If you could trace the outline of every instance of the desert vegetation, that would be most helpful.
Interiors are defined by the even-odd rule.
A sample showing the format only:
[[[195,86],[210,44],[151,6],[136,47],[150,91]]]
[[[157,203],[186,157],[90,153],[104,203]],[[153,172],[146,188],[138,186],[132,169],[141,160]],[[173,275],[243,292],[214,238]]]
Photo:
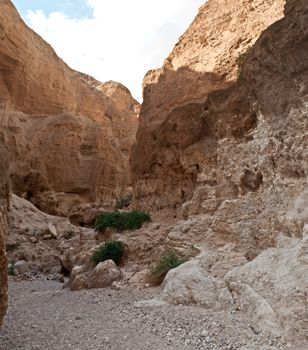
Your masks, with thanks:
[[[97,216],[95,224],[95,230],[99,231],[103,231],[107,228],[114,228],[120,231],[129,230],[140,229],[145,222],[151,221],[151,216],[147,213],[142,211],[138,211],[122,212],[117,211],[115,212],[111,212],[103,213]]]
[[[162,283],[163,280],[166,275],[170,270],[175,268],[188,261],[187,259],[180,258],[176,252],[172,250],[173,251],[167,251],[162,254],[160,258],[152,268],[150,272],[150,282],[153,284],[158,284]]]
[[[104,261],[108,260],[112,260],[117,264],[115,265],[119,265],[124,254],[124,246],[122,242],[120,241],[111,240],[106,242],[95,251],[92,257],[92,261],[97,264]]]

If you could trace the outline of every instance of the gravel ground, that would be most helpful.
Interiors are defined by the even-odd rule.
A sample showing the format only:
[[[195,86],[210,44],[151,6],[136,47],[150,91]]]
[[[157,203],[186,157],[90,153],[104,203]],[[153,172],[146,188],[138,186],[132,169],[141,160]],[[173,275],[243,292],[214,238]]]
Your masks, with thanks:
[[[4,325],[0,332],[0,350],[13,350],[17,349],[28,350],[110,350],[162,350],[167,349],[171,350],[206,349],[210,350],[225,349],[247,349],[251,350],[260,349],[286,349],[279,341],[262,334],[258,334],[245,319],[241,313],[233,310],[215,313],[196,307],[173,306],[154,308],[145,307],[140,309],[134,305],[136,301],[150,298],[156,294],[158,290],[150,289],[141,291],[131,290],[114,291],[110,289],[73,292],[63,289],[61,284],[53,281],[40,281],[10,282],[10,304]]]

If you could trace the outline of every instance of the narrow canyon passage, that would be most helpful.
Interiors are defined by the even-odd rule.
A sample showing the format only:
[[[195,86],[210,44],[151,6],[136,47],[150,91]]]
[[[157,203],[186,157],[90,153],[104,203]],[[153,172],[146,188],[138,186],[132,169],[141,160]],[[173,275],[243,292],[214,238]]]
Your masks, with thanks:
[[[280,343],[265,334],[258,334],[240,311],[228,310],[217,312],[196,307],[179,306],[147,307],[136,307],[135,302],[153,297],[157,293],[157,289],[131,290],[96,289],[91,291],[71,292],[62,288],[62,284],[52,281],[41,280],[16,282],[11,281],[9,293],[10,299],[8,312],[4,326],[0,331],[0,350],[7,350],[19,349],[26,350],[89,350],[106,349],[120,350],[129,349],[142,350],[146,349],[157,350],[187,350],[206,349],[210,350],[233,349],[265,349],[264,344],[268,344],[267,349],[271,349],[271,344],[277,349],[285,349]]]
[[[85,3],[95,3],[94,20],[99,12],[113,22],[104,34],[93,25],[85,40],[110,56],[115,66],[134,74],[133,85],[139,82],[129,59],[130,52],[143,56],[129,43],[138,41],[139,35],[132,35],[127,42],[123,39],[129,26],[122,22],[119,13],[134,22],[133,15],[137,16],[138,33],[149,43],[147,18],[162,17],[177,4],[200,2],[201,6],[191,24],[158,65],[149,65],[155,53],[145,45],[148,72],[139,84],[143,91],[141,105],[132,95],[125,80],[104,82],[86,70],[76,71],[61,59],[62,55],[36,28],[29,27],[28,16],[20,14],[14,5],[22,0],[0,0],[0,350],[166,350],[308,350],[308,0],[170,0],[160,7],[159,0],[151,1],[158,10],[153,14],[147,2],[80,0]],[[91,19],[76,20],[63,16],[77,26],[73,33],[79,47],[84,48],[77,32],[84,29],[82,23],[93,23]],[[152,29],[161,39],[156,44],[162,48],[170,25]],[[98,6],[99,2],[117,9],[114,18]],[[104,46],[103,35],[121,51],[120,55]],[[132,3],[146,9],[146,16],[132,10]],[[107,69],[103,60],[96,69]],[[59,27],[51,22],[50,29]]]

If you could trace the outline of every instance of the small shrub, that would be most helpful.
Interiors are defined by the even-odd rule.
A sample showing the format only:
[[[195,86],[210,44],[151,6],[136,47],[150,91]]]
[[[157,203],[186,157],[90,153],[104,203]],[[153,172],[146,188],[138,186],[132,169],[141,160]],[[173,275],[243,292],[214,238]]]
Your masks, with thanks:
[[[115,265],[119,265],[124,253],[124,246],[122,242],[118,241],[111,240],[106,242],[105,243],[105,244],[98,248],[94,253],[91,260],[97,264],[104,261],[111,259],[112,260],[117,264]]]
[[[15,267],[13,262],[9,264],[8,271],[8,275],[13,276],[17,275],[16,274],[15,271]]]
[[[160,284],[163,280],[166,275],[170,270],[175,268],[188,261],[186,260],[188,259],[180,259],[174,251],[168,251],[170,252],[165,252],[161,257],[160,259],[151,271],[151,277],[150,279],[153,284]]]
[[[123,209],[128,207],[132,201],[132,195],[128,195],[128,196],[121,198],[120,199],[116,201],[115,209],[120,210],[118,209]]]
[[[122,231],[128,229],[128,230],[139,229],[142,227],[143,223],[151,220],[150,215],[147,213],[139,211],[132,211],[130,212],[120,212],[104,213],[99,215],[96,219],[95,226],[95,230],[100,231],[104,231],[107,227],[114,228]]]

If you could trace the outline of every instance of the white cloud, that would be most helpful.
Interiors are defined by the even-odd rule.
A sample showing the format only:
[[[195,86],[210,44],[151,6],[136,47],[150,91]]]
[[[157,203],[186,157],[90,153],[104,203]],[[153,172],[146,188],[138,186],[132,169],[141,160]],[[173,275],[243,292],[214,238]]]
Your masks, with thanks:
[[[73,68],[91,75],[100,81],[113,80],[121,82],[129,88],[137,99],[141,100],[141,86],[143,77],[148,70],[161,66],[164,60],[172,49],[178,38],[188,26],[196,14],[199,6],[203,4],[205,0],[95,0],[87,0],[88,5],[93,8],[93,18],[77,19],[68,18],[65,14],[58,12],[51,13],[48,16],[41,11],[28,11],[27,18],[29,25],[53,46],[59,56]]]

